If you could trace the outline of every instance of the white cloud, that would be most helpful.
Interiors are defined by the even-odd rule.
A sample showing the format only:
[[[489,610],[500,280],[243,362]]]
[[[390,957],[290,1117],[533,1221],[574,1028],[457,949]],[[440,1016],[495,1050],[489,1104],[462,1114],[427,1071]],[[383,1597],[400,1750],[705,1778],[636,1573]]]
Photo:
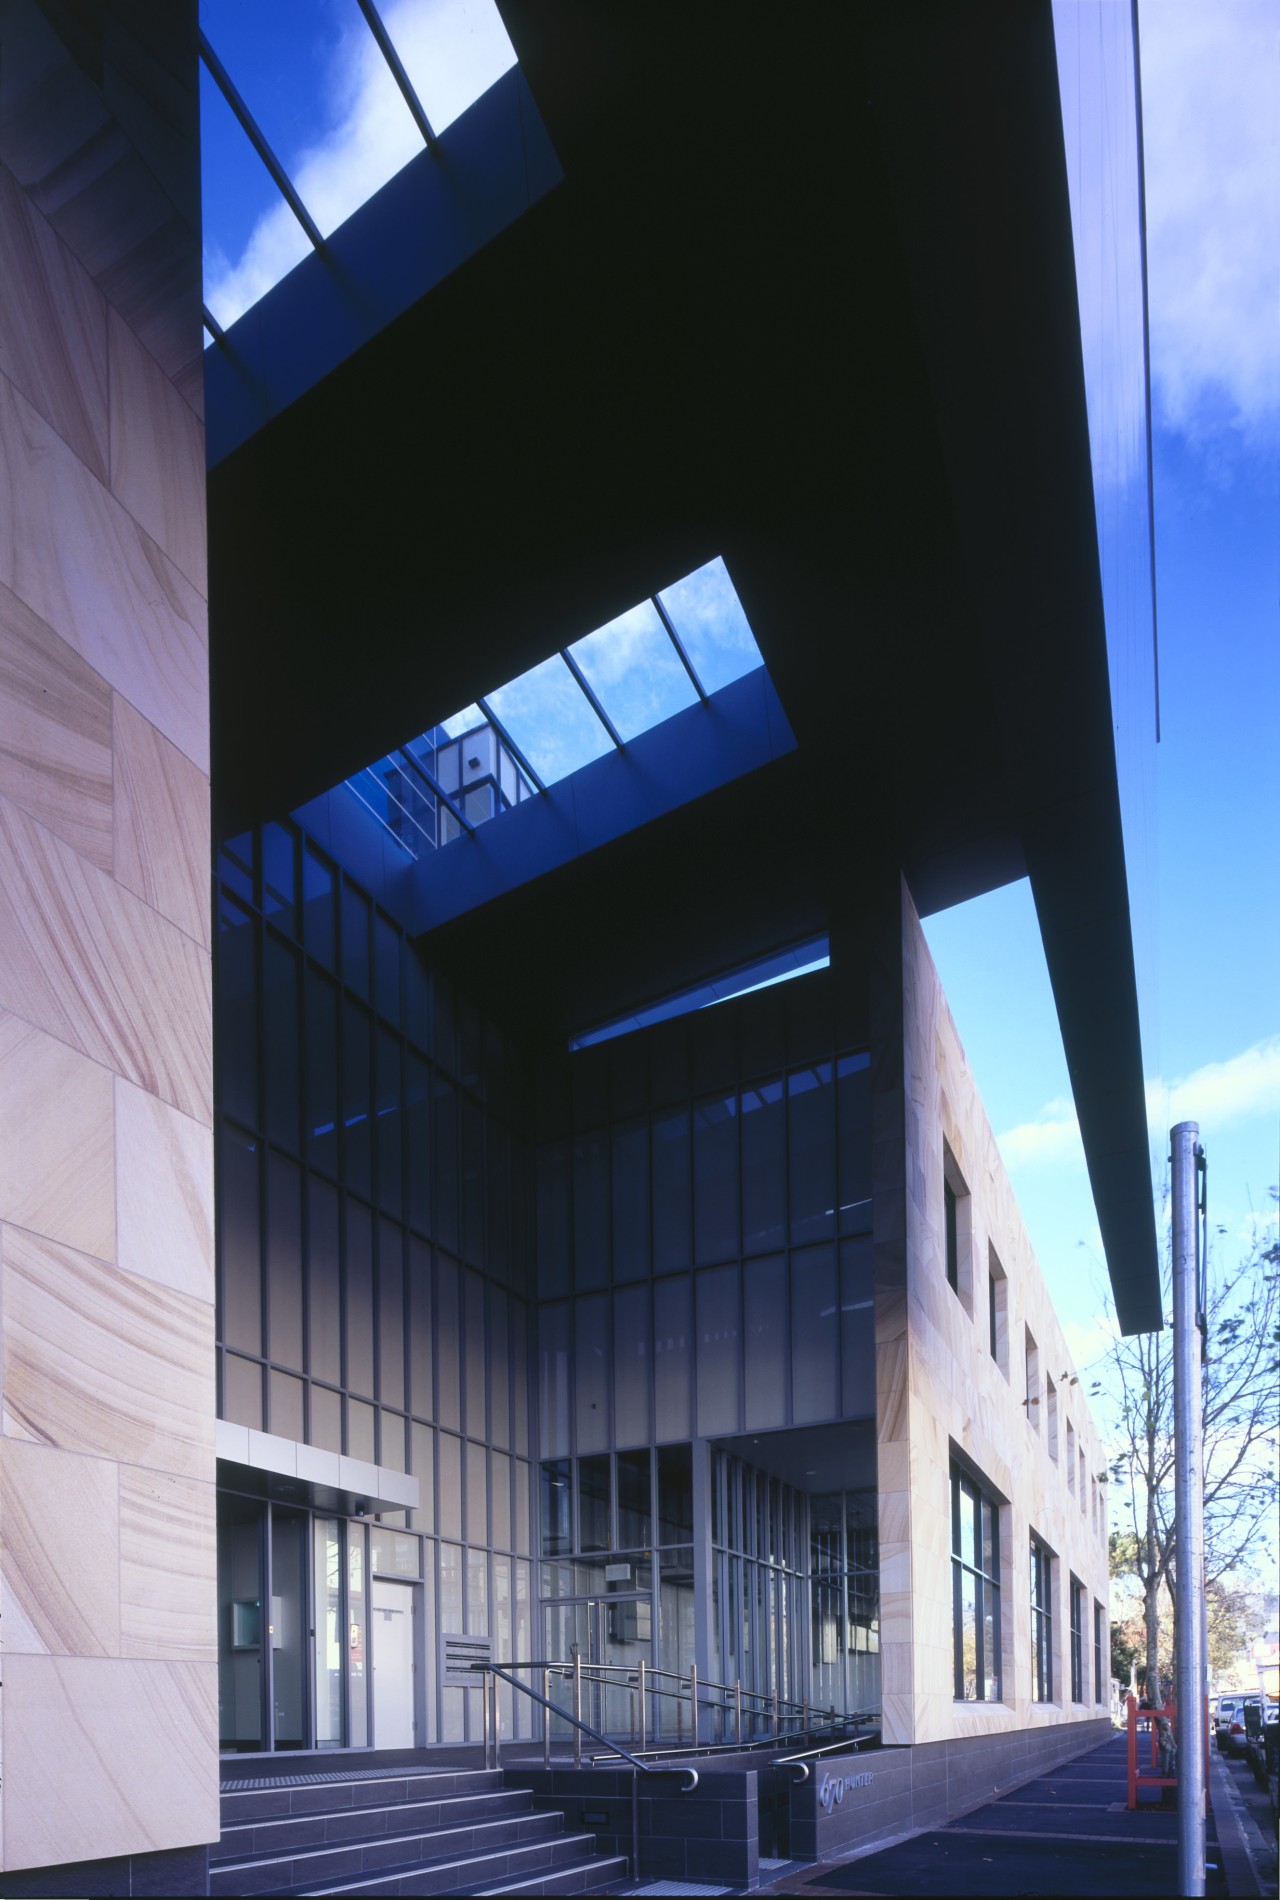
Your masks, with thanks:
[[[1148,1124],[1161,1142],[1167,1130],[1182,1120],[1195,1120],[1204,1138],[1233,1123],[1266,1115],[1280,1116],[1280,1040],[1280,1035],[1260,1042],[1224,1061],[1209,1063],[1168,1084],[1158,1077],[1146,1084]],[[1071,1101],[1060,1098],[1048,1103],[1033,1120],[1022,1123],[997,1137],[1004,1164],[1012,1171],[1022,1167],[1058,1166],[1084,1159],[1077,1118]]]
[[[1059,1098],[1047,1104],[1034,1120],[1019,1125],[998,1136],[998,1145],[1006,1167],[1013,1172],[1022,1167],[1054,1166],[1083,1161],[1083,1151],[1075,1109],[1069,1099]]]
[[[422,139],[371,33],[353,8],[351,23],[332,46],[324,87],[331,124],[320,139],[302,150],[277,152],[305,207],[326,237],[422,149]],[[492,0],[404,0],[383,10],[383,20],[435,131],[440,132],[514,63],[515,56]],[[214,252],[206,256],[205,300],[218,321],[226,327],[278,282],[311,248],[289,206],[279,200],[258,220],[240,257],[230,260]],[[251,75],[233,75],[252,103]]]
[[[1280,1114],[1280,1035],[1260,1042],[1225,1061],[1206,1064],[1186,1076],[1167,1085],[1158,1079],[1147,1084],[1148,1119],[1154,1130],[1162,1131],[1185,1119],[1198,1121],[1203,1135],[1235,1122],[1256,1116]]]
[[[1280,272],[1280,219],[1277,214],[1278,106],[1280,99],[1280,30],[1273,0],[1233,0],[1230,5],[1196,0],[1149,0],[1139,8],[1147,195],[1152,377],[1157,419],[1198,439],[1234,428],[1249,436],[1272,434],[1280,423],[1280,324],[1277,307]]]

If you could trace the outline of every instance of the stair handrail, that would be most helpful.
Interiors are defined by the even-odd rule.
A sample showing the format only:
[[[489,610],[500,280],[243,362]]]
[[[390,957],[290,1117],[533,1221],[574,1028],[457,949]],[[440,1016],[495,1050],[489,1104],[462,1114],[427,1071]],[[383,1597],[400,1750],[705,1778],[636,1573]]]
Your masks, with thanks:
[[[797,1785],[802,1785],[810,1776],[809,1760],[845,1748],[856,1754],[859,1742],[863,1737],[855,1735],[800,1751],[796,1751],[774,1759],[769,1765],[775,1768],[786,1766],[798,1767],[801,1771],[794,1779]],[[843,1720],[859,1723],[870,1722],[879,1715],[880,1711],[867,1711],[848,1714]]]
[[[697,1788],[700,1778],[697,1769],[687,1765],[664,1769],[641,1761],[620,1745],[524,1683],[492,1661],[472,1663],[472,1671],[503,1680],[610,1751],[626,1760],[638,1771],[645,1774],[680,1774],[690,1777],[678,1792],[691,1793]]]

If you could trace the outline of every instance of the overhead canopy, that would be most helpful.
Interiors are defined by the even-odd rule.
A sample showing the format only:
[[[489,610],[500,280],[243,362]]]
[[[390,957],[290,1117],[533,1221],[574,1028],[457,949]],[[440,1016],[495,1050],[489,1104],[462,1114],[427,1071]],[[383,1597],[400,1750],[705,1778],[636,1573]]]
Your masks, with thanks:
[[[922,914],[1031,875],[1117,1304],[1126,1331],[1159,1324],[1160,1306],[1137,1014],[1053,33],[1047,4],[838,7],[794,19],[736,6],[654,10],[511,1],[501,9],[563,178],[488,243],[217,464],[209,483],[216,808],[221,831],[292,808],[713,558],[723,556],[796,743],[719,788],[496,894],[433,929],[430,947],[511,1018],[565,1036],[748,957],[823,931],[855,931],[864,894],[900,866]],[[364,248],[395,247],[392,193],[357,212]],[[298,321],[288,280],[252,313],[259,326]]]

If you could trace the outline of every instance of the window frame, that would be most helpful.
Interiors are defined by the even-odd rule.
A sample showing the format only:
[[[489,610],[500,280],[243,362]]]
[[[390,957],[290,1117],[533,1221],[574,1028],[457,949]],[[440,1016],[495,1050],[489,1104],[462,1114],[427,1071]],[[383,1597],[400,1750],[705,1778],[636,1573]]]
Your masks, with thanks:
[[[1083,1611],[1085,1596],[1084,1587],[1072,1573],[1069,1580],[1070,1675],[1071,1679],[1071,1700],[1074,1705],[1083,1705],[1086,1699],[1085,1693]]]
[[[953,1691],[954,1701],[999,1703],[1004,1700],[1000,1568],[1000,1501],[978,1477],[952,1458],[950,1470],[953,1624]],[[973,1580],[975,1613],[974,1695],[965,1694],[963,1585],[966,1575]],[[973,1511],[973,1565],[964,1559],[960,1517],[965,1507]],[[990,1570],[982,1567],[983,1519],[990,1512],[991,1543]],[[988,1612],[991,1616],[993,1656],[988,1660],[983,1650]],[[988,1693],[988,1684],[993,1685],[994,1693]]]
[[[1033,1702],[1050,1705],[1054,1701],[1053,1635],[1053,1553],[1033,1531],[1030,1536],[1030,1590],[1032,1657],[1031,1685]]]

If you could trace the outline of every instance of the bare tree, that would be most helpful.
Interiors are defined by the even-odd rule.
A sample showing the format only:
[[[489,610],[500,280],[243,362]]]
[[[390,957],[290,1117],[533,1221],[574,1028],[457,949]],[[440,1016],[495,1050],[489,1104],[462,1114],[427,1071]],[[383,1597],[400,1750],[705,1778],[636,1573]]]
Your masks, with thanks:
[[[1251,1557],[1265,1557],[1274,1565],[1274,1526],[1277,1501],[1276,1442],[1280,1411],[1280,1243],[1258,1231],[1244,1260],[1223,1276],[1210,1275],[1204,1374],[1205,1514],[1206,1583],[1219,1586]],[[1158,1702],[1172,1667],[1172,1643],[1160,1654],[1160,1594],[1162,1585],[1176,1602],[1172,1334],[1167,1330],[1118,1339],[1107,1355],[1105,1371],[1090,1390],[1110,1417],[1111,1481],[1120,1495],[1123,1527],[1111,1539],[1112,1575],[1134,1574],[1143,1592],[1147,1695]]]

